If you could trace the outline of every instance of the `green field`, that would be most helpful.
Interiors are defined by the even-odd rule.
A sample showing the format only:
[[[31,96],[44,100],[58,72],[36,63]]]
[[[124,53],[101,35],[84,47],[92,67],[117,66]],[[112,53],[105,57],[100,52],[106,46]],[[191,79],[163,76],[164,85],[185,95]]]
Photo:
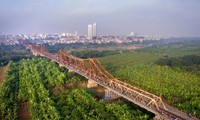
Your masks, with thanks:
[[[171,44],[159,46],[155,46],[134,50],[124,53],[112,55],[107,56],[99,58],[99,59],[109,72],[110,72],[117,78],[121,80],[129,83],[135,86],[141,87],[141,88],[156,94],[161,95],[165,102],[169,104],[173,105],[186,112],[194,115],[199,117],[200,115],[200,74],[199,76],[200,70],[200,42],[195,43],[181,43]],[[165,63],[161,64],[158,63]]]
[[[36,58],[32,59],[22,60],[16,63],[12,62],[8,63],[8,70],[1,89],[0,90],[0,119],[5,120],[15,120],[28,118],[34,120],[38,119],[43,120],[47,120],[51,119],[56,120],[128,120],[132,119],[141,120],[145,120],[149,119],[153,117],[153,115],[142,109],[135,106],[122,101],[116,101],[109,103],[104,100],[99,100],[94,97],[84,86],[81,88],[76,86],[76,84],[86,82],[86,79],[83,77],[74,73],[69,72],[64,68],[60,67],[55,63],[43,58]],[[23,103],[26,107],[21,107]],[[27,110],[26,114],[22,113]],[[69,87],[70,84],[73,87]]]
[[[196,45],[197,44],[188,44],[190,45],[184,44],[178,44],[179,43],[175,44],[165,45],[160,46],[156,46],[144,48],[134,50],[120,54],[106,56],[106,57],[99,58],[102,64],[106,65],[110,64],[115,67],[116,65],[117,67],[133,65],[144,64],[154,63],[157,60],[164,57],[179,57],[189,55],[200,55],[200,43]]]

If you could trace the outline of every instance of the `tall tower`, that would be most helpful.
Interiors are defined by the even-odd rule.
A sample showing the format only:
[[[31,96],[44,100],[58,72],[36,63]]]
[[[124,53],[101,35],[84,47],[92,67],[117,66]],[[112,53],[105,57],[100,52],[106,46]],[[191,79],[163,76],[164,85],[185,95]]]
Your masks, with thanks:
[[[88,27],[88,37],[91,38],[93,37],[93,29],[91,24],[89,24]]]
[[[93,37],[96,37],[97,35],[97,27],[96,23],[93,23],[92,28],[93,26]]]

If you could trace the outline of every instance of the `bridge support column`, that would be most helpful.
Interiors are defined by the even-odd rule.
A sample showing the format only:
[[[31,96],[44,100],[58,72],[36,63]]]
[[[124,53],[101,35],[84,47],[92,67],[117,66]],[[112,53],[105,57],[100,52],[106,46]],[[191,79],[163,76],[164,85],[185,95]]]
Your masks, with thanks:
[[[39,54],[37,52],[33,51],[32,52],[34,56],[39,56]]]
[[[98,85],[95,81],[91,80],[88,80],[87,88],[93,88],[98,87]]]
[[[153,119],[154,120],[166,120],[160,116],[156,115]]]
[[[59,63],[59,67],[64,67],[64,65]]]
[[[72,72],[73,74],[74,71],[70,69],[68,69],[68,72]]]
[[[116,99],[120,97],[120,96],[110,90],[106,89],[105,91],[105,95],[104,99],[109,100]]]
[[[55,60],[51,59],[51,62],[57,62]],[[60,64],[59,65],[60,67]]]

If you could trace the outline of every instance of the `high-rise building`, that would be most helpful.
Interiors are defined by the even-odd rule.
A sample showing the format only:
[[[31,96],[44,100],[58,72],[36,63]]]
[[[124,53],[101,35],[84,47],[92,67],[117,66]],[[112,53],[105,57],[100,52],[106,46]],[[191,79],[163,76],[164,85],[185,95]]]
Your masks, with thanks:
[[[78,31],[75,31],[75,36],[78,36]]]
[[[136,33],[132,32],[127,36],[137,37],[136,36],[138,35]]]
[[[92,25],[90,23],[88,26],[88,37],[91,38],[93,37],[93,32]]]
[[[93,27],[92,25],[93,29],[92,27],[93,33],[93,37],[96,37],[97,35],[97,27],[96,23],[93,23]]]
[[[97,35],[97,27],[96,23],[92,23],[94,24],[89,24],[88,27],[88,38],[93,39],[95,37],[96,39]]]

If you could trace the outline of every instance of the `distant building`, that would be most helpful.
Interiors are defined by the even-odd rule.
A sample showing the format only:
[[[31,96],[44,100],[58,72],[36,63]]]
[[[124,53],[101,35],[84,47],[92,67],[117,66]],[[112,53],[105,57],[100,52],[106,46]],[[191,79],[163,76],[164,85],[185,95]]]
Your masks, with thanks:
[[[93,32],[92,25],[90,23],[88,26],[88,37],[91,38],[93,37]]]
[[[93,30],[93,37],[96,37],[97,35],[97,26],[95,22],[92,27],[94,28],[92,28]]]
[[[78,31],[75,31],[75,36],[78,36]]]
[[[138,35],[136,33],[132,32],[127,36],[137,37],[136,36]]]
[[[89,24],[88,27],[88,38],[90,39],[97,38],[97,27],[96,23],[92,23],[94,24]]]

